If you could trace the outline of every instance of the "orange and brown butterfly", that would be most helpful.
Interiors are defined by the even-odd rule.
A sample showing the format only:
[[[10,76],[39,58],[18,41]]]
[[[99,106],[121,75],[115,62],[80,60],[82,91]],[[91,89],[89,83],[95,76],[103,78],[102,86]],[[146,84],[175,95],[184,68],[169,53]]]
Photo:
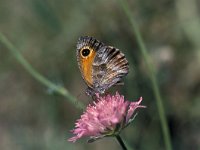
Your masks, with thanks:
[[[87,36],[83,36],[78,39],[77,46],[77,50],[76,52],[78,65],[83,78],[88,87],[86,91],[86,93],[90,96],[94,96],[96,92],[97,93],[103,94],[105,91],[114,85],[121,83],[121,79],[128,74],[129,70],[129,67],[128,62],[124,55],[120,50],[116,48],[111,46],[107,46],[103,43],[92,37]]]

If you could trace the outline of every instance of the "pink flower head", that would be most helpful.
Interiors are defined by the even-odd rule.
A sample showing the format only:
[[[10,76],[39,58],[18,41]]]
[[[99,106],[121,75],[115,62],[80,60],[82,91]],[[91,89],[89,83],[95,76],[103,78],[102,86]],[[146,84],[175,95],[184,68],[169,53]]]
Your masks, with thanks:
[[[117,134],[124,128],[133,120],[134,116],[134,111],[138,108],[144,108],[145,106],[140,105],[141,101],[142,101],[142,97],[136,102],[132,102],[126,101],[124,100],[124,96],[120,95],[116,92],[116,94],[112,96],[108,94],[107,96],[100,97],[97,93],[97,102],[94,102],[93,105],[89,105],[86,109],[86,113],[85,111],[83,115],[82,114],[80,119],[78,119],[75,125],[75,129],[71,132],[76,135],[68,140],[69,141],[74,142],[78,139],[82,137],[89,136],[91,140],[89,142],[95,141],[97,139],[107,136],[112,136]]]

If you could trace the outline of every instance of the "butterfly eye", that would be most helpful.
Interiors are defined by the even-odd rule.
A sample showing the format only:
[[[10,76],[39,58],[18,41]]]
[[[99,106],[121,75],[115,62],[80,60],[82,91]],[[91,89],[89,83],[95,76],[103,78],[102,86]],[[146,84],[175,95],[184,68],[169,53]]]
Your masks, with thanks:
[[[90,54],[90,50],[88,49],[83,49],[81,52],[82,56],[86,57],[87,56]]]

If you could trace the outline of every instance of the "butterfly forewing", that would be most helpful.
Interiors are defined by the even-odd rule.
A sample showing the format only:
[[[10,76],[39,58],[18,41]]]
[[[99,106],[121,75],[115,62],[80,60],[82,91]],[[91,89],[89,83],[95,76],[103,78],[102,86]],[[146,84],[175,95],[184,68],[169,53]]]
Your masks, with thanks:
[[[80,71],[82,75],[82,77],[86,83],[90,88],[93,88],[93,83],[94,81],[92,75],[93,70],[92,66],[97,53],[96,52],[97,48],[98,49],[105,45],[104,44],[92,37],[84,36],[86,37],[81,37],[78,39],[77,46],[77,52],[76,50],[77,56],[77,60]],[[90,54],[92,55],[86,56],[87,57],[82,56],[81,51],[83,50],[86,49],[90,50]]]

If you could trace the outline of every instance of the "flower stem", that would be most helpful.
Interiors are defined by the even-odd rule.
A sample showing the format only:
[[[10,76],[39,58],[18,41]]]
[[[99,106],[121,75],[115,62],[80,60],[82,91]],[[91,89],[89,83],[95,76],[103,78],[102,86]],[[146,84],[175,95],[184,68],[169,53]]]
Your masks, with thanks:
[[[132,27],[133,32],[135,35],[136,39],[141,51],[148,69],[150,75],[150,79],[152,84],[153,89],[156,100],[157,107],[159,114],[162,130],[165,144],[166,150],[172,150],[172,146],[170,137],[169,128],[167,124],[167,120],[165,114],[165,112],[161,96],[157,81],[155,69],[153,65],[150,57],[148,54],[147,50],[140,32],[136,23],[131,13],[131,11],[128,4],[126,0],[119,0],[120,4],[120,5],[123,9],[123,10],[127,17]]]
[[[26,70],[38,81],[49,88],[55,91],[61,95],[62,95],[67,98],[67,100],[76,106],[77,108],[82,109],[84,108],[84,106],[81,102],[77,101],[77,100],[74,96],[70,94],[68,90],[63,87],[57,85],[53,83],[43,76],[32,67],[20,53],[6,37],[1,33],[0,34],[0,42],[4,44],[7,49],[13,54],[16,59],[25,69]]]
[[[127,150],[127,148],[124,143],[122,139],[119,135],[117,135],[115,136],[117,140],[121,146],[123,150]]]

